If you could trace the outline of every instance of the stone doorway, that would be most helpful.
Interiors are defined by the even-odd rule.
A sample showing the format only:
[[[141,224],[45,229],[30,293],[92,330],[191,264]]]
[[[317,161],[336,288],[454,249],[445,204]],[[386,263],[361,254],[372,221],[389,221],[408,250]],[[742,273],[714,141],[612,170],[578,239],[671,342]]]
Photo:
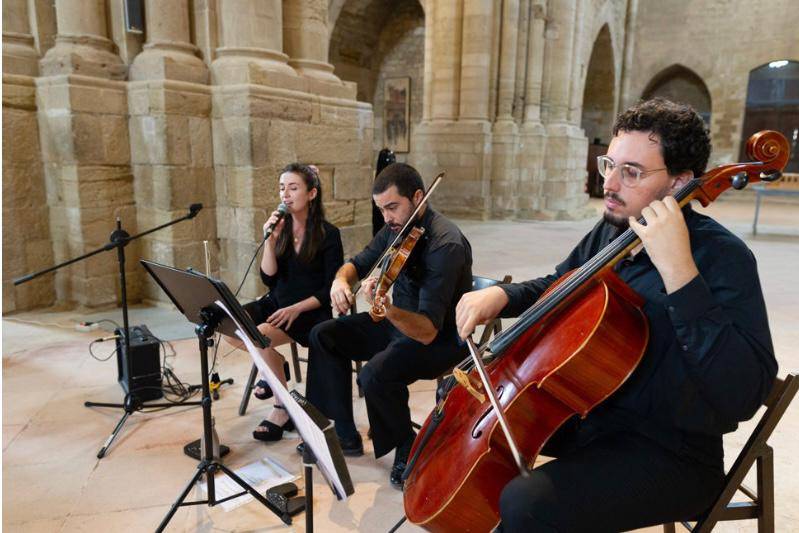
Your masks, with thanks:
[[[373,149],[373,163],[379,151],[387,145],[384,109],[386,80],[408,80],[409,115],[406,126],[411,136],[422,118],[423,106],[425,14],[418,0],[347,0],[331,7],[330,14],[333,30],[331,34],[329,61],[334,65],[336,73],[342,80],[357,82],[357,100],[372,104],[374,116]],[[397,161],[411,162],[410,143],[407,151],[396,150]]]

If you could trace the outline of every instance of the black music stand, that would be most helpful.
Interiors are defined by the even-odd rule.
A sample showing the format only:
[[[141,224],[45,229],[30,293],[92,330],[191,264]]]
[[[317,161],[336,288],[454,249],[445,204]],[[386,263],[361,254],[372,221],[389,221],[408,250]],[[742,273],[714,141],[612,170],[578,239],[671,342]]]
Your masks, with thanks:
[[[179,506],[207,503],[212,506],[222,501],[214,501],[213,473],[218,467],[246,490],[224,500],[231,499],[248,492],[275,513],[287,524],[292,524],[289,512],[280,510],[225,467],[214,458],[208,459],[212,455],[211,446],[210,398],[207,371],[207,349],[212,342],[213,330],[217,329],[227,335],[240,338],[244,343],[263,348],[269,347],[269,339],[263,336],[224,283],[193,271],[186,271],[147,261],[141,261],[146,270],[151,274],[181,312],[197,326],[203,376],[203,417],[205,436],[205,449],[197,472],[156,531],[162,531]],[[339,501],[354,493],[354,489],[333,424],[300,394],[295,391],[288,392],[260,357],[253,357],[255,364],[266,378],[276,396],[286,408],[306,446],[304,454],[306,531],[313,531],[313,511],[312,466],[316,465]],[[204,472],[208,474],[208,500],[183,503],[190,490]]]
[[[163,531],[179,507],[183,506],[207,504],[212,506],[248,493],[275,514],[286,524],[291,524],[291,516],[270,502],[255,489],[222,464],[218,457],[214,457],[212,433],[211,406],[212,402],[208,374],[208,348],[214,345],[213,337],[216,329],[228,335],[236,336],[236,330],[242,329],[253,343],[262,348],[269,347],[269,340],[262,335],[224,283],[190,270],[186,271],[148,261],[142,260],[142,265],[169,297],[178,309],[188,320],[196,325],[195,332],[198,338],[201,363],[203,426],[204,449],[196,472],[158,527],[157,532]],[[216,500],[214,474],[220,470],[245,490],[220,500]],[[188,502],[184,501],[195,484],[203,475],[207,476],[207,499]],[[240,325],[241,329],[214,303],[221,301]]]

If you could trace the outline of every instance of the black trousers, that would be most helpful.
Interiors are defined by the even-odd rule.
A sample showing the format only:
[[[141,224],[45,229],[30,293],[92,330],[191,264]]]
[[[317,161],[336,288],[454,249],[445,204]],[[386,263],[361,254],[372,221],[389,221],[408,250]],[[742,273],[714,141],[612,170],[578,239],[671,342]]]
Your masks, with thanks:
[[[562,453],[545,448],[545,454],[559,457],[534,469],[528,477],[518,476],[506,486],[500,497],[501,532],[616,532],[689,519],[707,510],[721,490],[724,478],[723,466],[713,467],[673,453],[645,437],[632,433],[614,433],[600,437],[581,447],[574,447]]]
[[[459,344],[454,330],[450,335],[441,334],[428,346],[404,336],[387,320],[375,323],[366,312],[322,322],[313,328],[309,338],[309,363],[307,375],[306,397],[329,418],[334,420],[340,436],[346,438],[351,436],[341,434],[341,428],[354,427],[352,403],[352,360],[369,361],[360,372],[359,383],[364,392],[376,457],[381,457],[413,436],[408,399],[408,385],[419,379],[433,379],[467,356],[466,347]]]

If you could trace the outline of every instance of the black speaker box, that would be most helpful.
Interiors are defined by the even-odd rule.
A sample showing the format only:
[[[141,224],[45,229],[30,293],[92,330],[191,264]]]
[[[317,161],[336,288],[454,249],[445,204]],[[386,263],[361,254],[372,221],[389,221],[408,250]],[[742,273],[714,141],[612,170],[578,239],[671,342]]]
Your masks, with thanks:
[[[141,401],[153,400],[163,398],[160,356],[160,344],[145,325],[130,326],[130,375],[128,375],[128,355],[125,351],[125,345],[122,329],[116,329],[114,334],[118,335],[116,340],[118,373],[118,381],[126,394],[133,390]]]

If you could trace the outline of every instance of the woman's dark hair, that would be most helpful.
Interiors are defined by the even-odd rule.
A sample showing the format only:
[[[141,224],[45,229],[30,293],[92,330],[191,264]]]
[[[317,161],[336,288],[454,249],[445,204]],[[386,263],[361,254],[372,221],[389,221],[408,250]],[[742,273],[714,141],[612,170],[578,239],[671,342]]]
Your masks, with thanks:
[[[404,163],[392,163],[384,168],[378,175],[373,184],[372,195],[380,194],[384,192],[393,185],[396,186],[399,194],[413,201],[413,196],[417,190],[425,190],[424,183],[418,172],[411,166]]]
[[[650,132],[659,137],[661,152],[669,174],[673,176],[689,170],[693,171],[694,177],[700,177],[705,171],[711,149],[709,133],[702,119],[691,106],[676,103],[660,97],[638,103],[618,116],[613,127],[613,136],[617,135],[619,131],[629,132],[633,131]]]
[[[281,170],[279,174],[290,173],[301,175],[308,191],[316,187],[317,195],[309,201],[308,214],[302,245],[298,256],[299,260],[308,263],[314,258],[324,240],[325,232],[323,222],[325,218],[323,205],[321,184],[316,170],[307,165],[296,163],[290,163]],[[292,216],[286,216],[284,227],[279,236],[276,245],[276,255],[280,256],[289,251],[293,251],[293,220]]]

